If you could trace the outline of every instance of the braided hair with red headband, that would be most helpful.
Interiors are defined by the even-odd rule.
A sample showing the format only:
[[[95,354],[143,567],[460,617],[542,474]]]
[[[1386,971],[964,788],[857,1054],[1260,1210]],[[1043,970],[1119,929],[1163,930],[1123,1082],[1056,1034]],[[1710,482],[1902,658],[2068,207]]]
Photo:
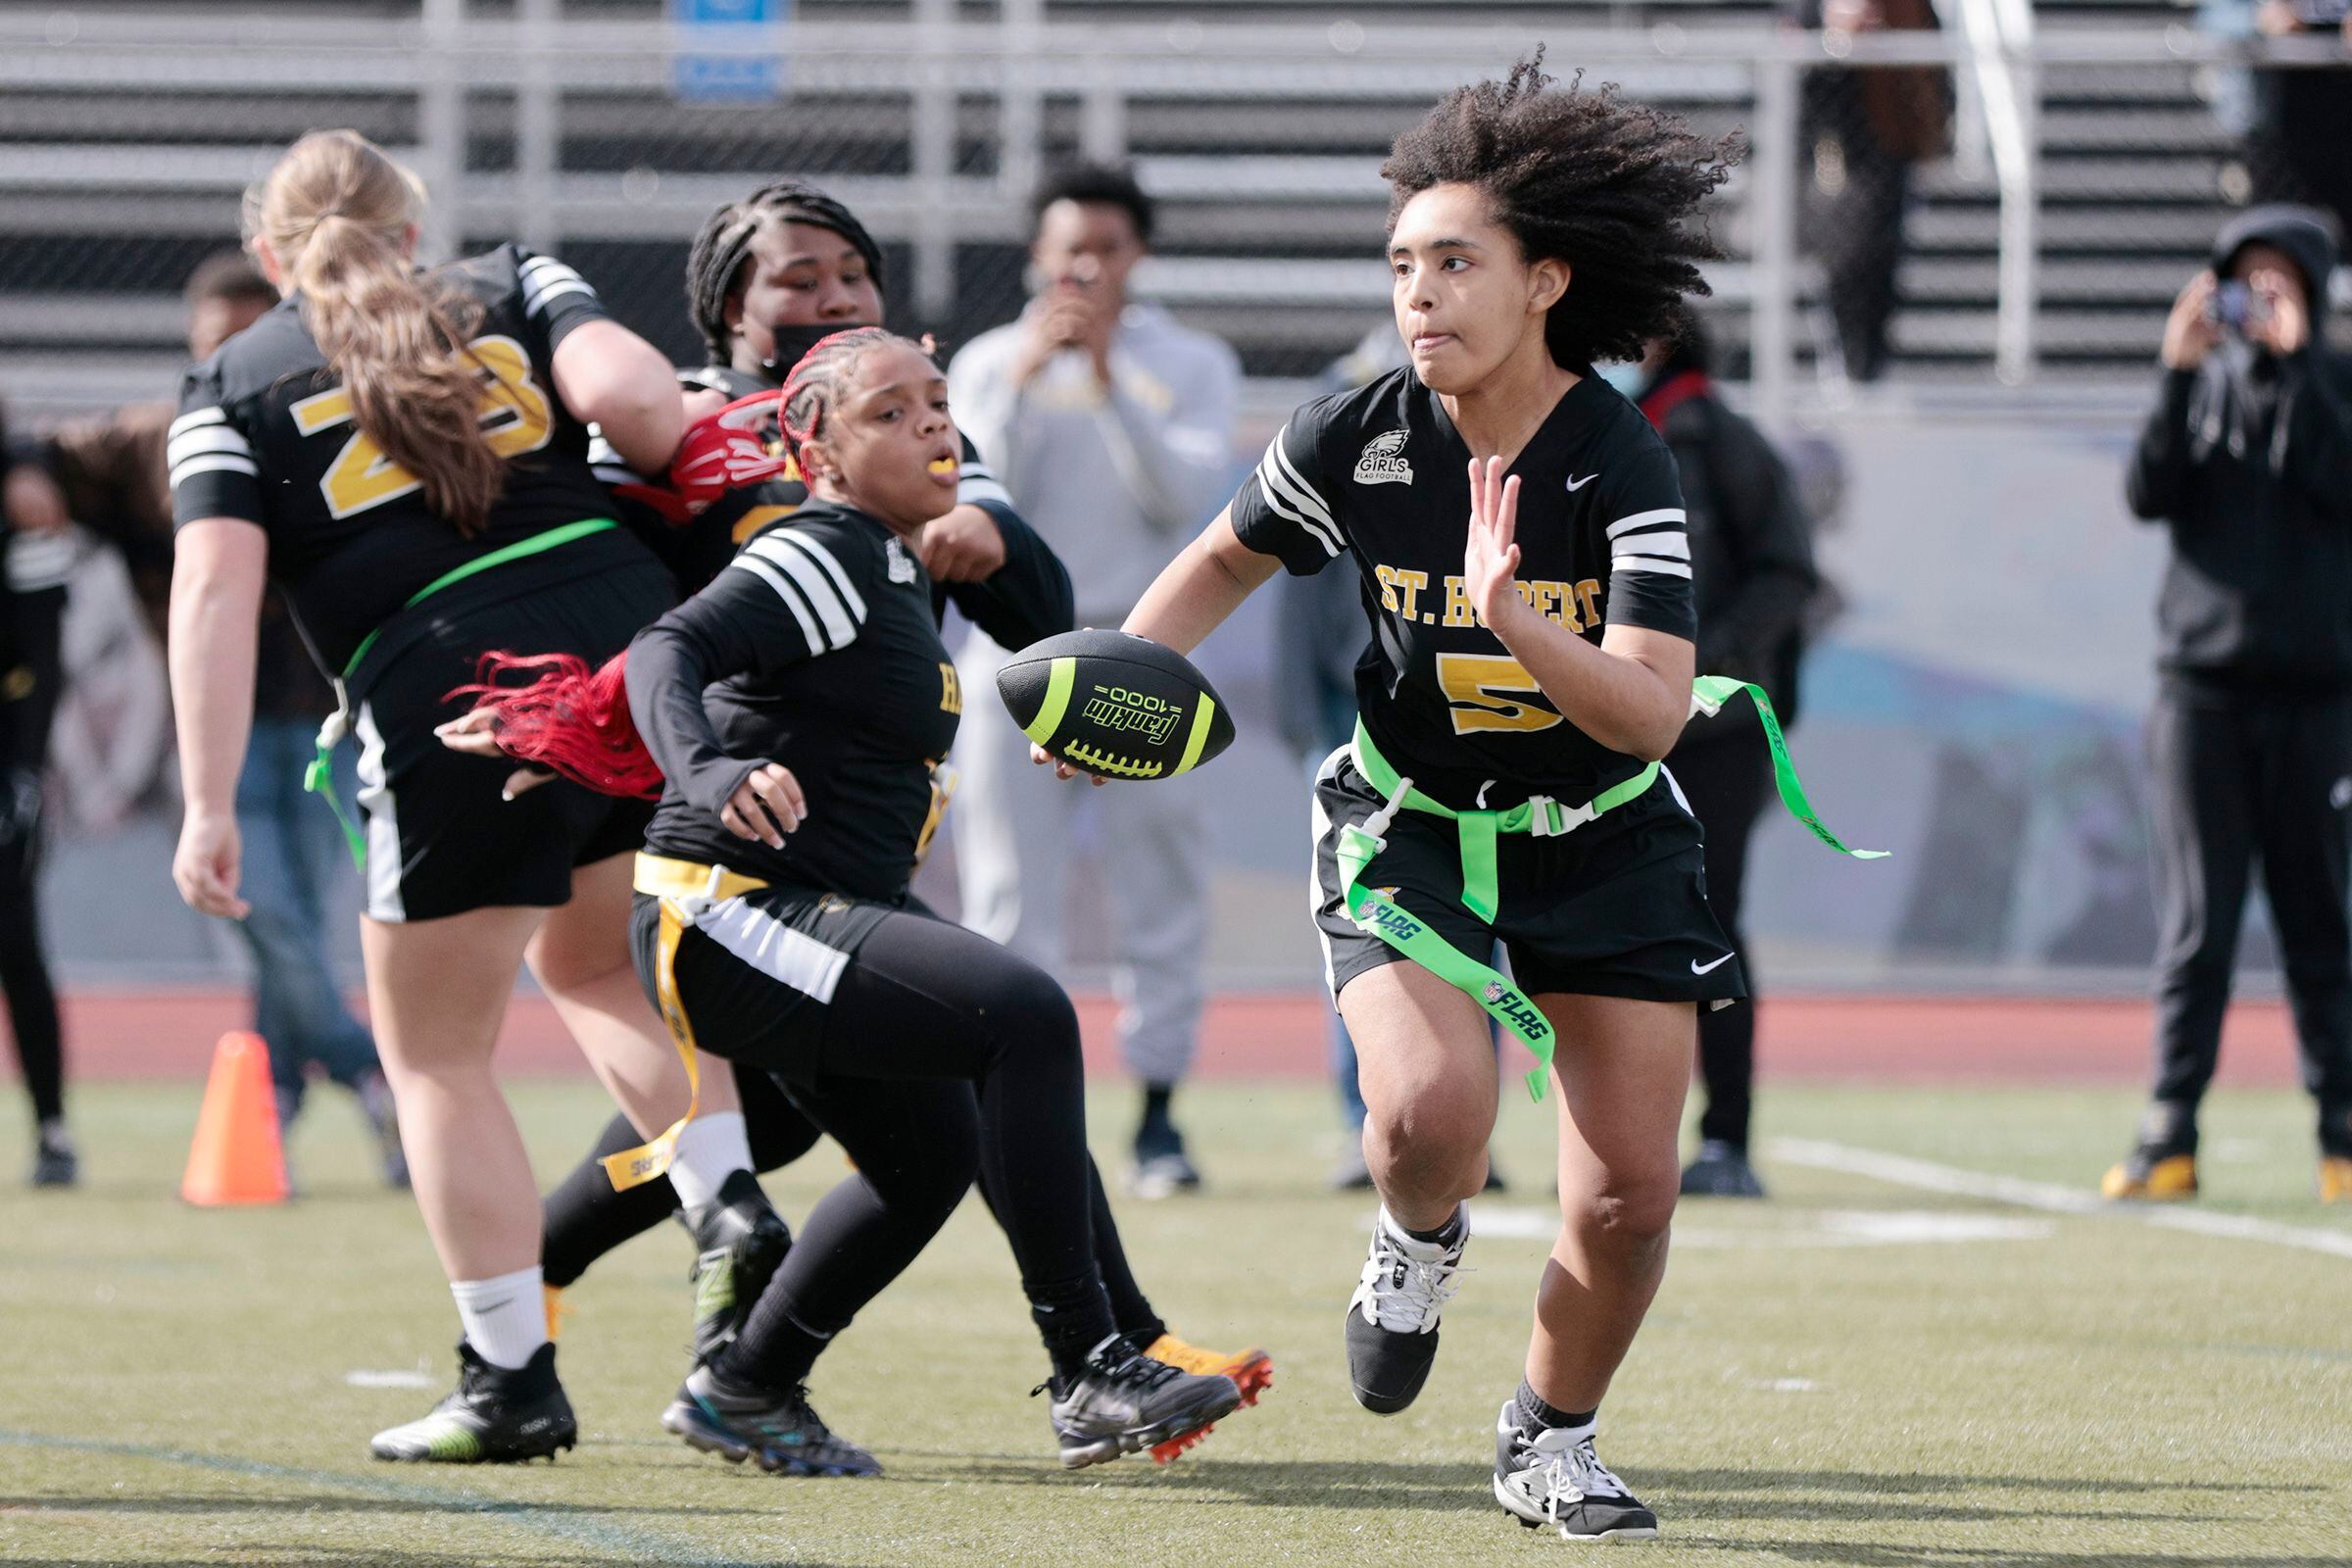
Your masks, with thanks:
[[[603,794],[653,799],[661,795],[664,778],[635,728],[627,704],[624,650],[594,669],[573,654],[532,656],[498,650],[481,656],[475,683],[453,690],[447,700],[471,698],[473,711],[488,711],[500,750],[514,760],[547,769]],[[875,325],[846,329],[818,341],[796,366],[778,395],[779,425],[786,450],[814,488],[802,458],[806,445],[817,439],[849,374],[866,351],[893,344],[929,352],[929,348]],[[501,678],[517,674],[532,677],[524,685],[506,684]]]

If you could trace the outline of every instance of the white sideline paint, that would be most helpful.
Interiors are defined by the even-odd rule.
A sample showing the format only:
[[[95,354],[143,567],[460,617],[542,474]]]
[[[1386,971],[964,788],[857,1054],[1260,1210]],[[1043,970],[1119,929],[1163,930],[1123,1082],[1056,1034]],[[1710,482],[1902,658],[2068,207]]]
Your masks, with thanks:
[[[1917,1158],[1817,1140],[1779,1138],[1768,1141],[1767,1155],[1773,1160],[1847,1173],[1912,1189],[1999,1201],[2052,1213],[2129,1218],[2155,1227],[2220,1238],[2261,1242],[2352,1259],[2352,1232],[2287,1225],[2249,1217],[2221,1214],[2186,1207],[2109,1202],[2092,1191],[1958,1168]]]
[[[345,1374],[344,1380],[347,1385],[362,1388],[408,1389],[427,1389],[434,1386],[434,1380],[425,1373],[414,1370],[385,1370],[354,1369]]]
[[[1789,1210],[1761,1211],[1788,1222],[1745,1229],[1714,1228],[1678,1222],[1672,1237],[1676,1249],[1719,1250],[1815,1248],[1830,1249],[1901,1245],[2047,1240],[2056,1232],[2052,1222],[1998,1214],[1915,1211]],[[1501,1207],[1473,1204],[1471,1223],[1473,1236],[1548,1241],[1557,1234],[1559,1219],[1555,1208],[1520,1206]]]

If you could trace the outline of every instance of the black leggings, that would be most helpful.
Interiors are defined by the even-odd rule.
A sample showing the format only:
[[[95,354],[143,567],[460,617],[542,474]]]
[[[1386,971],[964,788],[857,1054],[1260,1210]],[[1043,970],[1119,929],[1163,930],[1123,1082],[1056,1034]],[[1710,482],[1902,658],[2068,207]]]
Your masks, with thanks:
[[[675,959],[679,995],[699,1040],[715,1054],[779,1074],[808,1119],[840,1142],[858,1169],[814,1208],[728,1361],[757,1365],[764,1333],[788,1324],[808,1335],[829,1337],[896,1277],[944,1223],[976,1174],[983,1180],[1020,1270],[1022,1288],[1058,1369],[1067,1370],[1115,1326],[1098,1265],[1090,1194],[1096,1185],[1085,1142],[1083,1077],[1076,1013],[1059,986],[1041,969],[983,938],[930,914],[892,909],[875,916],[826,997],[816,997],[737,956],[707,932],[687,932]],[[786,922],[810,912],[780,892],[749,901],[761,919]],[[638,953],[647,955],[660,915],[650,899],[637,910]],[[821,905],[812,930],[828,935]]]
[[[599,1257],[659,1225],[678,1208],[677,1195],[665,1177],[621,1192],[613,1189],[602,1159],[640,1147],[644,1137],[624,1115],[614,1114],[594,1149],[546,1199],[542,1260],[546,1282],[560,1289],[574,1284]],[[787,1090],[767,1074],[746,1069],[735,1073],[755,1170],[762,1174],[795,1163],[823,1134],[788,1098]],[[1146,1347],[1167,1330],[1132,1272],[1099,1169],[1090,1157],[1091,1216],[1099,1272],[1109,1298],[1118,1332]],[[976,1140],[979,1111],[976,1093],[967,1097]],[[984,1180],[981,1193],[994,1214],[999,1208]]]
[[[14,1042],[37,1122],[57,1121],[63,1117],[63,1050],[58,1004],[41,938],[36,894],[42,828],[41,779],[63,678],[62,618],[67,595],[63,587],[14,592],[0,569],[0,990],[4,990]]]
[[[4,990],[14,1041],[36,1122],[51,1122],[63,1117],[63,1052],[59,1009],[41,937],[36,896],[40,834],[40,780],[36,769],[0,772],[0,990]]]

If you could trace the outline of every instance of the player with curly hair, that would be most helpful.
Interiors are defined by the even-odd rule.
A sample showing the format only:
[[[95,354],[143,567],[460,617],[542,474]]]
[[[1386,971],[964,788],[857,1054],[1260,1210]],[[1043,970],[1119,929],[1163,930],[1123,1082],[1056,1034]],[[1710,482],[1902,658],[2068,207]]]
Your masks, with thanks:
[[[1355,1397],[1378,1414],[1403,1410],[1424,1385],[1469,1235],[1464,1200],[1482,1189],[1497,1097],[1491,1016],[1548,1063],[1529,1087],[1558,1086],[1560,1230],[1540,1285],[1524,1379],[1501,1406],[1493,1495],[1512,1514],[1574,1539],[1648,1538],[1657,1520],[1594,1455],[1595,1412],[1661,1282],[1678,1184],[1677,1138],[1700,1006],[1728,1005],[1745,994],[1741,968],[1705,898],[1701,829],[1661,765],[1692,707],[1695,619],[1685,515],[1673,456],[1636,409],[1592,372],[1593,360],[1639,358],[1644,339],[1673,333],[1716,250],[1697,219],[1734,151],[1608,89],[1555,88],[1536,57],[1499,79],[1458,89],[1397,140],[1386,165],[1395,316],[1411,367],[1298,409],[1231,504],[1154,583],[1124,628],[1188,653],[1280,567],[1309,574],[1345,558],[1361,576],[1373,644],[1358,667],[1359,729],[1322,767],[1313,802],[1317,917],[1329,981],[1361,1057],[1366,1157],[1382,1200],[1369,1257],[1344,1321]],[[1510,956],[1509,979],[1481,961],[1498,937]]]

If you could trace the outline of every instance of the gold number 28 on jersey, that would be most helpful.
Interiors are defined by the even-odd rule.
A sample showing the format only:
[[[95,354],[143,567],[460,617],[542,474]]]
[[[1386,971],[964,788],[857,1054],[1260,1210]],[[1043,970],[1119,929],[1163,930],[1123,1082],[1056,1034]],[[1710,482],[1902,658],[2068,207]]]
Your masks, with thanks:
[[[514,337],[490,334],[472,341],[467,348],[488,372],[480,409],[486,442],[499,457],[510,458],[546,447],[553,434],[553,409],[546,395],[533,378],[527,351]],[[392,459],[365,432],[354,431],[321,478],[320,489],[332,515],[340,519],[416,491],[421,482]],[[290,410],[300,432],[307,437],[351,421],[353,412],[348,392],[338,387],[295,403]]]
[[[1476,654],[1439,654],[1436,661],[1439,683],[1449,705],[1456,734],[1492,731],[1540,731],[1563,722],[1562,716],[1538,701],[1541,688],[1522,664],[1506,657]]]

